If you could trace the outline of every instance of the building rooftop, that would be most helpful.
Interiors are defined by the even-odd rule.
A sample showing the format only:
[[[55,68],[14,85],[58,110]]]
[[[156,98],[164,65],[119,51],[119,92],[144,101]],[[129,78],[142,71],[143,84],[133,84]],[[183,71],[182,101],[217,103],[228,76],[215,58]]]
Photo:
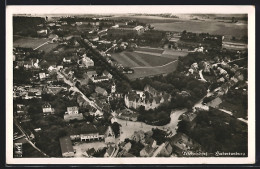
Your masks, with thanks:
[[[106,92],[106,90],[100,87],[96,87],[95,91],[98,93],[102,93]]]
[[[72,145],[72,144],[71,140],[69,136],[64,136],[66,137],[63,137],[59,139],[60,143],[61,151],[63,155],[63,153],[74,152]]]
[[[87,134],[91,134],[89,135],[99,133],[98,129],[93,125],[85,123],[84,124],[71,126],[68,126],[67,129],[66,129],[69,135],[74,135]]]

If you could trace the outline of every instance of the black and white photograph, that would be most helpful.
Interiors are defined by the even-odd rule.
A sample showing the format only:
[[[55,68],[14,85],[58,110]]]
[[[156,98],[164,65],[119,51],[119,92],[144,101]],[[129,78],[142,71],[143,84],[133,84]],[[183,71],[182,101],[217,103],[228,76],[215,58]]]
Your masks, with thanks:
[[[6,158],[8,164],[253,164],[255,160],[255,19],[255,8],[251,6],[226,6],[130,5],[102,5],[60,6],[51,5],[41,6],[8,6],[6,18],[6,120]]]

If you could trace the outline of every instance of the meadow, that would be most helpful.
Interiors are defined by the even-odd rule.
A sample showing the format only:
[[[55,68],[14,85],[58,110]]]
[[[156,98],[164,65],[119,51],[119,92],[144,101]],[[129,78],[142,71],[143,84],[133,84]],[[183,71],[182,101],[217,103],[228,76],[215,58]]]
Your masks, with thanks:
[[[178,64],[178,60],[176,60],[171,62],[165,66],[161,67],[155,67],[139,68],[133,68],[135,72],[133,73],[135,74],[127,74],[127,77],[131,80],[133,80],[137,78],[143,78],[149,76],[161,75],[166,74],[173,72],[177,69]]]
[[[38,50],[42,50],[46,53],[48,53],[52,51],[54,49],[60,44],[57,43],[49,43],[44,45],[39,48],[38,49]]]
[[[214,21],[215,20],[207,21],[202,21],[188,20],[184,22],[170,22],[166,23],[156,22],[150,24],[157,30],[168,31],[181,32],[185,30],[189,32],[200,33],[206,33],[220,35],[228,35],[237,37],[241,37],[247,35],[247,23],[230,23]]]
[[[24,37],[15,37],[14,39],[13,46],[16,47],[32,48],[34,49],[35,48],[48,41],[50,40],[47,38],[40,38]]]

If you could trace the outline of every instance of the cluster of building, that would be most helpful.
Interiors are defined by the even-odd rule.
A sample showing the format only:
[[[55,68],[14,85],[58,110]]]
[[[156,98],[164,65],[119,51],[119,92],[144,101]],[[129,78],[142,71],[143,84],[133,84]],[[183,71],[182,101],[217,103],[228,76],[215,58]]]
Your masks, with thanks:
[[[125,35],[129,34],[140,35],[143,33],[144,33],[145,28],[144,27],[139,25],[140,26],[124,25],[120,25],[122,26],[116,25],[108,29],[107,34],[109,36],[118,36]]]
[[[36,86],[34,87],[30,85],[27,85],[23,86],[14,86],[13,93],[13,98],[15,99],[19,98],[26,99],[26,100],[35,98],[40,99],[42,94],[43,87],[41,86]]]
[[[202,149],[200,145],[185,134],[183,133],[178,133],[174,136],[170,137],[164,142],[159,145],[158,145],[157,141],[152,138],[153,132],[154,131],[143,132],[145,131],[140,130],[139,131],[135,131],[130,140],[141,143],[144,147],[140,150],[139,155],[141,157],[168,157],[177,156],[181,157],[184,156],[183,152],[186,151],[198,152],[202,152]],[[116,155],[119,157],[134,157],[134,155],[128,152],[131,150],[131,142],[124,142],[118,145],[121,147],[121,151]]]
[[[137,109],[141,106],[144,106],[145,110],[154,109],[160,106],[161,104],[166,103],[171,101],[171,95],[165,92],[160,92],[155,89],[149,85],[146,85],[144,89],[144,91],[132,91],[125,95],[124,101],[127,108],[132,108]]]
[[[130,121],[137,121],[138,115],[138,113],[130,109],[125,109],[121,110],[117,110],[115,111],[116,115],[117,118]]]
[[[75,128],[74,126],[73,128],[71,127],[67,128],[68,134],[68,135],[59,139],[60,143],[61,150],[63,158],[64,157],[74,157],[75,153],[76,150],[74,150],[72,142],[77,141],[85,142],[96,141],[104,141],[106,145],[110,148],[111,147],[115,147],[115,135],[111,127],[110,126],[106,127],[97,127],[93,125],[89,124],[84,124]]]

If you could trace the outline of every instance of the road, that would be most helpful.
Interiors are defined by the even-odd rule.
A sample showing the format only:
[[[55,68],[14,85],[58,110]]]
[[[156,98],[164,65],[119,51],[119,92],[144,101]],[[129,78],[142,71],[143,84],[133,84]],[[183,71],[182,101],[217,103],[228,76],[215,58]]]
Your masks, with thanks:
[[[209,110],[209,106],[205,105],[202,104],[204,98],[207,97],[212,96],[213,94],[213,92],[208,92],[206,96],[205,96],[198,102],[193,106],[193,111],[197,110],[196,109],[196,107],[201,108],[205,110]],[[223,109],[217,109],[225,113],[231,115],[229,116],[233,116],[233,113],[230,111]],[[237,118],[237,120],[238,120],[247,124],[248,124],[247,120],[246,120],[242,118]]]
[[[97,109],[102,112],[102,109],[96,104],[92,101],[87,98],[79,89],[75,86],[74,85],[70,80],[66,79],[64,75],[62,73],[58,72],[56,73],[58,74],[62,77],[63,77],[64,82],[69,85],[74,89],[72,90],[81,94],[83,99],[87,102],[93,107]]]
[[[46,157],[50,157],[48,155],[43,152],[30,141],[30,137],[28,135],[23,129],[20,125],[16,120],[17,119],[14,119],[14,123],[17,127],[23,134],[24,135],[26,136],[26,139],[28,143],[32,145],[33,149],[34,148]]]
[[[201,79],[199,79],[205,82],[207,82],[206,79],[204,79],[202,72],[202,70],[200,70],[199,73]]]

